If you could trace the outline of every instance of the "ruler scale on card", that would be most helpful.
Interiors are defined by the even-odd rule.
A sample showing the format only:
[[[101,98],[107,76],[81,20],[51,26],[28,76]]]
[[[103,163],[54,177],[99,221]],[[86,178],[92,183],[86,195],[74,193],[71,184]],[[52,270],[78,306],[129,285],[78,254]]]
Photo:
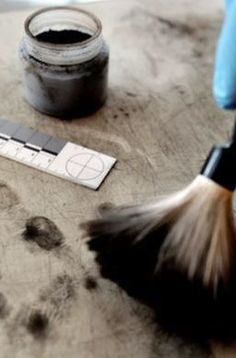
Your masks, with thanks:
[[[6,157],[48,173],[85,186],[96,190],[101,184],[115,163],[116,159],[106,155],[65,140],[52,137],[46,134],[42,133],[18,123],[3,119],[0,119],[0,156]]]

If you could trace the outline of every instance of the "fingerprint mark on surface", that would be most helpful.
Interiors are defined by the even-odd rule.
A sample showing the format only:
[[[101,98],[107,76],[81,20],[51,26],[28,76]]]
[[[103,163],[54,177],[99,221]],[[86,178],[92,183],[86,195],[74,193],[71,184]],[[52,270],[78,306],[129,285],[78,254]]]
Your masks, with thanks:
[[[55,224],[49,219],[45,217],[40,216],[36,216],[28,219],[25,226],[25,229],[22,235],[25,240],[34,242],[40,247],[45,250],[49,251],[58,247],[62,245],[64,241],[64,236]]]

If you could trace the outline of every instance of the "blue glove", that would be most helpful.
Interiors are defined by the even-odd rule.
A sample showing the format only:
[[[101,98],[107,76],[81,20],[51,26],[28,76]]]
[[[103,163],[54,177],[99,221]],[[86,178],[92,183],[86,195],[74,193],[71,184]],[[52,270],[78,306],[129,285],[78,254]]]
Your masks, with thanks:
[[[222,30],[220,36],[217,50],[216,54],[215,69],[213,85],[213,93],[218,106],[224,109],[236,109],[236,0],[226,0],[226,12],[225,19]]]

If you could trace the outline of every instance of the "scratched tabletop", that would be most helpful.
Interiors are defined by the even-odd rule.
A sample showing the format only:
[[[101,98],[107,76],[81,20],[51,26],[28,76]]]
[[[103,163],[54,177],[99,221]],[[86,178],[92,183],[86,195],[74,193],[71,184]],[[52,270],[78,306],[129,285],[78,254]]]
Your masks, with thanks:
[[[232,114],[217,110],[211,95],[212,69],[216,42],[223,16],[223,1],[189,0],[126,0],[96,3],[84,7],[101,17],[104,25],[104,33],[111,50],[109,97],[105,106],[95,114],[86,118],[71,120],[62,120],[45,116],[34,111],[22,98],[21,70],[18,58],[18,46],[23,33],[23,23],[29,11],[4,14],[0,15],[0,117],[14,120],[51,135],[69,140],[117,158],[118,162],[97,192],[25,166],[5,158],[0,159],[0,357],[7,358],[106,358],[212,357],[236,357],[236,353],[225,353],[224,348],[213,345],[214,349],[187,342],[162,330],[155,321],[151,310],[130,297],[114,284],[101,278],[92,256],[87,249],[79,227],[80,223],[94,216],[98,205],[104,202],[119,204],[137,202],[182,188],[195,177],[211,146],[228,138],[233,122]],[[45,228],[46,235],[40,236],[35,228],[39,224]]]

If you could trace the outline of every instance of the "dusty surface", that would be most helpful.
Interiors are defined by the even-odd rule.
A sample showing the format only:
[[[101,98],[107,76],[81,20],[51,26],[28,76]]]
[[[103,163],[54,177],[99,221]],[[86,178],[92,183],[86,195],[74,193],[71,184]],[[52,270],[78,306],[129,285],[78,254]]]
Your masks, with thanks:
[[[26,167],[0,157],[0,233],[0,357],[33,358],[65,357],[72,358],[111,358],[207,357],[211,354],[205,349],[185,342],[162,331],[154,321],[150,311],[133,300],[113,284],[100,278],[92,256],[87,251],[78,228],[79,223],[91,217],[97,205],[107,201],[117,204],[136,201],[181,188],[195,177],[211,145],[228,137],[232,123],[232,116],[216,109],[211,96],[211,79],[214,48],[223,13],[219,2],[179,0],[177,8],[175,0],[142,0],[136,1],[119,1],[87,6],[101,17],[104,23],[106,36],[111,48],[110,94],[107,105],[95,115],[82,120],[62,121],[41,115],[29,107],[22,98],[20,72],[17,59],[17,47],[22,34],[23,21],[28,13],[0,15],[1,47],[0,70],[0,113],[2,117],[20,121],[50,134],[64,138],[117,157],[118,163],[99,191],[95,192]]]

